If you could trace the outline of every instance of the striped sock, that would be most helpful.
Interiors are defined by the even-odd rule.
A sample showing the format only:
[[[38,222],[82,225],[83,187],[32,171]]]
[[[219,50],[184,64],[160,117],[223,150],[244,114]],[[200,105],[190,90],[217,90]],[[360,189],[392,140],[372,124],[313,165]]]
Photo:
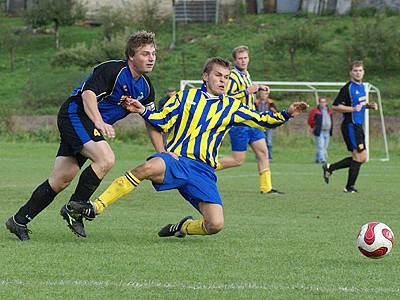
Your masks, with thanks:
[[[96,209],[96,213],[99,214],[103,212],[105,208],[109,206],[109,205],[133,190],[139,185],[141,181],[134,176],[131,172],[126,172],[125,175],[118,178],[114,180],[110,186],[96,199],[95,203]]]

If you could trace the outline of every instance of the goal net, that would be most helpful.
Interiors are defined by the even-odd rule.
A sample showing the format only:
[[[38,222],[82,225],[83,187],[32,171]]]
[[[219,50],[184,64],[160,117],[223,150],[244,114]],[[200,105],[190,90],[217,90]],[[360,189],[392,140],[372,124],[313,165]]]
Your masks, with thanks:
[[[324,95],[331,93],[332,94],[337,94],[342,86],[346,84],[345,82],[296,82],[274,81],[255,81],[252,83],[263,85],[268,85],[272,92],[299,93],[312,93],[317,103],[321,92]],[[369,110],[366,110],[365,115],[365,140],[367,149],[368,159],[387,161],[389,160],[389,152],[382,105],[381,96],[379,89],[370,83],[364,83],[367,94],[367,101],[372,97],[376,98],[376,102],[378,103],[379,119],[380,127],[379,132],[381,132],[383,143],[384,152],[379,154],[375,157],[370,155],[370,145],[371,143]],[[202,85],[202,80],[180,80],[180,90],[191,88],[197,88]]]

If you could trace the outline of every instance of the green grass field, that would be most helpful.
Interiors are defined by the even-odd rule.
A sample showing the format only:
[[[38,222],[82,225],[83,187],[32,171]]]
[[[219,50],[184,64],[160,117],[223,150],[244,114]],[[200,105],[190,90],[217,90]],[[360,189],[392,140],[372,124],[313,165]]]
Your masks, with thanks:
[[[88,238],[78,238],[71,233],[57,212],[73,191],[72,187],[61,193],[51,205],[30,224],[31,241],[21,243],[3,227],[0,234],[0,299],[138,299],[246,299],[322,299],[398,299],[400,295],[399,252],[397,246],[391,255],[381,260],[373,260],[362,256],[356,248],[355,239],[360,225],[372,220],[379,220],[389,225],[396,234],[400,233],[398,197],[400,157],[398,149],[390,163],[373,161],[363,166],[358,182],[359,194],[343,194],[346,172],[337,172],[328,186],[322,180],[320,166],[312,163],[314,146],[304,144],[286,149],[282,146],[275,146],[272,166],[274,187],[286,191],[285,196],[267,196],[259,194],[254,155],[249,153],[247,163],[242,167],[219,172],[219,187],[225,206],[225,229],[215,236],[160,239],[157,235],[159,228],[186,215],[197,214],[176,191],[156,193],[148,182],[143,183],[139,189],[114,204],[100,217],[86,226]],[[33,189],[49,175],[57,144],[25,143],[0,143],[0,181],[1,201],[0,218],[3,222],[23,204]],[[113,142],[118,162],[97,191],[96,196],[116,177],[143,161],[153,150],[148,146],[136,146]],[[330,160],[336,160],[345,154],[342,144],[332,144]]]

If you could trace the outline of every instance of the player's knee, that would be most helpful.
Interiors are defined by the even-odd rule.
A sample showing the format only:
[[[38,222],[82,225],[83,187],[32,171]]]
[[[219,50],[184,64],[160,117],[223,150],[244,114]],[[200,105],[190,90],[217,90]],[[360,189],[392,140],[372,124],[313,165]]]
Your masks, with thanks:
[[[74,177],[75,176],[70,176],[66,174],[61,174],[53,173],[51,177],[48,180],[50,185],[54,191],[58,193],[68,187],[72,181]]]
[[[101,162],[99,162],[100,167],[104,173],[106,173],[111,170],[115,163],[115,156],[113,155],[108,155],[102,159]]]
[[[134,169],[134,173],[140,174],[140,177],[144,179],[150,177],[153,173],[153,167],[151,163],[147,162],[143,164]]]
[[[219,232],[223,229],[224,225],[224,221],[222,220],[212,220],[210,221],[206,221],[205,224],[206,229],[209,234],[215,234]]]
[[[241,158],[235,158],[235,161],[234,159],[236,166],[242,166],[244,164],[245,160]]]

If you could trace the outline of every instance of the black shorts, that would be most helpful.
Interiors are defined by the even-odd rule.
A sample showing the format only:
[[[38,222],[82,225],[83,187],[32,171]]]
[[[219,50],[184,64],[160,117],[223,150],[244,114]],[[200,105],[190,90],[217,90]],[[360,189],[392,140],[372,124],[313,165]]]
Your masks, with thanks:
[[[350,123],[342,123],[341,129],[344,140],[346,144],[348,150],[352,152],[352,151],[356,150],[357,152],[361,152],[365,150],[366,150],[365,141],[365,137],[363,127],[362,125]]]
[[[104,140],[103,136],[83,110],[79,108],[76,102],[68,100],[61,107],[57,119],[57,123],[61,139],[59,148],[56,156],[72,156],[77,159],[80,167],[84,164],[87,158],[80,154],[84,144],[92,140],[96,142]]]

